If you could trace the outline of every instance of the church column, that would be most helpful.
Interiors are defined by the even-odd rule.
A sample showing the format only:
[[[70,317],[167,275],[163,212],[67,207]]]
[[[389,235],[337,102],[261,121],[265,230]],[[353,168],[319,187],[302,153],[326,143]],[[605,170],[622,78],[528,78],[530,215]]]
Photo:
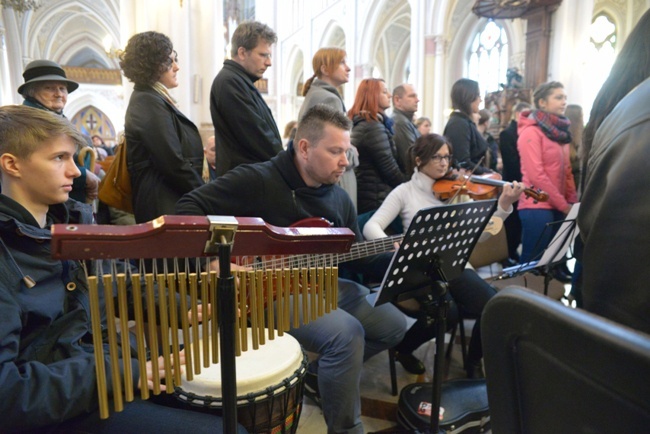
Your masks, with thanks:
[[[16,12],[12,9],[0,8],[0,28],[2,35],[0,39],[0,89],[2,104],[20,104],[23,100],[22,96],[17,93],[17,89],[23,82],[22,72],[24,67],[31,59],[24,59],[19,27]]]
[[[13,102],[11,98],[10,77],[7,55],[5,37],[5,30],[0,16],[0,106],[9,104]]]
[[[411,15],[410,54],[409,52],[410,66],[410,73],[409,82],[414,85],[420,96],[420,99],[423,100],[424,92],[423,94],[424,78],[423,71],[424,67],[425,39],[425,7],[424,0],[410,0],[411,11]],[[422,114],[423,108],[423,103],[421,102],[418,112]]]
[[[422,114],[430,118],[432,123],[432,132],[443,133],[445,118],[444,114],[445,110],[445,97],[446,93],[443,87],[444,83],[444,65],[448,44],[448,40],[442,35],[429,35],[425,37],[425,46],[422,96],[423,94]]]

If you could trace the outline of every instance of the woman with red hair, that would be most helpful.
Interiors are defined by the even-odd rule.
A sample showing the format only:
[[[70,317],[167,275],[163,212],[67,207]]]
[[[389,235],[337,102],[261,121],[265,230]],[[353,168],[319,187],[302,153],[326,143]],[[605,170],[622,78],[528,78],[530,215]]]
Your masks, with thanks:
[[[396,157],[397,153],[393,138],[392,119],[385,115],[385,110],[391,106],[391,96],[383,79],[368,78],[361,81],[357,91],[353,107],[348,111],[348,115],[353,122],[353,126],[351,134],[351,142],[359,150],[359,166],[355,169],[357,180],[357,203],[360,224],[364,222],[381,204],[393,188],[407,180],[406,176],[399,168]]]

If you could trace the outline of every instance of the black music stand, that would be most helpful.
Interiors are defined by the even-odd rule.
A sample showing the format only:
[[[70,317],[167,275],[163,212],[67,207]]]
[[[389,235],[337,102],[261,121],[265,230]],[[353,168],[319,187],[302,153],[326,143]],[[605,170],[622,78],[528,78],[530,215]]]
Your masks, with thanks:
[[[574,203],[564,220],[547,223],[544,230],[549,230],[554,226],[559,225],[559,228],[545,249],[539,256],[540,259],[506,268],[502,270],[502,273],[494,280],[501,280],[517,276],[530,271],[536,272],[544,276],[544,295],[548,295],[549,284],[553,277],[552,269],[556,265],[566,261],[566,255],[579,233],[579,229],[577,223],[577,217],[580,203]],[[544,234],[543,232],[540,239]]]
[[[428,208],[420,210],[413,219],[398,250],[393,257],[375,301],[375,305],[415,298],[425,303],[434,314],[436,330],[436,351],[434,359],[431,418],[431,433],[439,433],[439,416],[442,391],[442,378],[444,346],[444,337],[448,304],[446,300],[447,282],[460,276],[474,247],[496,208],[496,199]]]

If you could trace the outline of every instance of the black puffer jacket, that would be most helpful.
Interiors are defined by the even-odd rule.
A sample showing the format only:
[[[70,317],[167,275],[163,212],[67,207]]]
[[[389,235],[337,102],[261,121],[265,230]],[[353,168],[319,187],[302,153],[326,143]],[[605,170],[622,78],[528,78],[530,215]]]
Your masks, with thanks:
[[[397,162],[397,151],[392,137],[393,135],[389,128],[384,122],[382,115],[378,115],[380,120],[369,122],[357,115],[353,120],[353,128],[351,134],[351,142],[359,150],[359,165],[355,170],[357,181],[357,188],[358,194],[357,199],[358,213],[360,214],[378,209],[384,200],[393,188],[407,180],[406,176],[400,169]]]

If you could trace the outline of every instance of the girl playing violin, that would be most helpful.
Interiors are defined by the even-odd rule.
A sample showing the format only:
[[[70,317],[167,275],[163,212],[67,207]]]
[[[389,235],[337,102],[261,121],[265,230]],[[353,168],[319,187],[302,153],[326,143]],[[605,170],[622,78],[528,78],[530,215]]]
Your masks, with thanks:
[[[363,228],[363,233],[366,239],[374,239],[388,236],[384,231],[396,217],[400,216],[405,229],[409,227],[412,219],[419,210],[423,208],[448,204],[434,196],[432,189],[434,183],[448,174],[452,155],[452,147],[444,137],[437,134],[428,134],[418,138],[409,150],[410,162],[411,180],[396,187],[388,196]],[[482,348],[480,340],[480,316],[487,301],[496,294],[496,290],[481,278],[469,267],[456,279],[449,282],[449,294],[466,313],[478,318],[475,324],[469,346],[465,367],[468,377],[473,378],[482,376]],[[397,358],[410,373],[424,373],[424,365],[411,353],[423,343],[435,337],[434,324],[428,325],[426,318],[421,316],[407,333],[403,341],[395,348],[398,353]],[[494,215],[505,219],[512,211],[512,204],[516,202],[524,189],[524,185],[515,181],[511,184],[506,184],[498,201],[498,208]]]

